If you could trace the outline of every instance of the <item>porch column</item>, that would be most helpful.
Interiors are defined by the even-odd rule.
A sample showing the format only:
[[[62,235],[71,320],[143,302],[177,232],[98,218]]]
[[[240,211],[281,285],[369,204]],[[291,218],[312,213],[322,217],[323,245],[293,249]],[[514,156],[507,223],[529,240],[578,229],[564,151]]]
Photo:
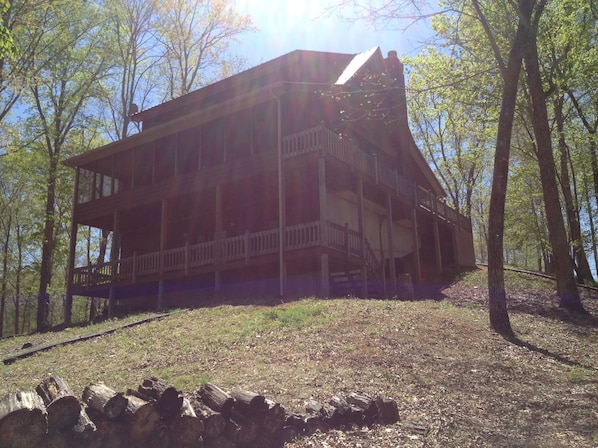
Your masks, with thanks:
[[[420,250],[419,237],[418,220],[417,215],[416,204],[412,210],[412,216],[413,238],[413,249],[415,265],[415,279],[417,283],[421,283],[421,265]]]
[[[434,242],[435,246],[435,250],[436,268],[437,274],[442,274],[442,258],[440,242],[439,227],[437,219],[434,219],[433,222]]]
[[[118,210],[114,210],[113,215],[113,221],[112,242],[110,256],[110,260],[112,264],[112,281],[115,281],[115,277],[117,273],[116,265],[119,260],[120,256],[120,214]]]
[[[164,270],[164,252],[166,248],[167,235],[168,204],[166,199],[161,200],[161,213],[160,236],[160,276],[158,288],[158,295],[157,306],[158,310],[163,310],[163,296],[164,282],[162,277]]]
[[[397,293],[397,283],[394,250],[393,220],[392,213],[392,202],[390,194],[387,193],[386,198],[386,214],[388,242],[389,264],[390,275],[391,285],[391,296]],[[384,265],[384,260],[382,260],[382,261]]]
[[[460,233],[464,231],[460,226],[453,226],[451,231],[452,236],[454,264],[458,267],[462,265],[460,257]]]
[[[366,262],[365,263],[366,249],[365,226],[364,202],[363,191],[363,179],[359,176],[357,180],[358,214],[358,223],[360,239],[361,264],[362,294],[363,299],[368,297],[368,284]]]
[[[110,318],[114,317],[115,311],[115,294],[114,287],[110,287],[109,289],[108,308],[108,317]]]
[[[318,183],[320,223],[320,245],[322,248],[322,252],[320,256],[321,274],[321,293],[322,297],[328,297],[330,294],[330,283],[329,260],[326,248],[328,244],[327,231],[326,232],[328,214],[327,205],[326,169],[325,158],[321,156],[318,161]]]
[[[216,298],[219,296],[221,288],[221,282],[220,265],[222,262],[222,236],[223,228],[222,230],[223,215],[222,217],[223,209],[223,197],[222,185],[218,184],[216,187],[215,198],[216,202],[215,207],[215,222],[214,255],[215,259],[214,262],[215,268],[214,289],[214,293]]]
[[[326,298],[330,296],[330,284],[329,277],[330,279],[329,264],[329,257],[327,253],[322,253],[320,256],[321,278],[320,294],[322,298]]]
[[[69,248],[69,256],[67,270],[67,282],[64,313],[64,322],[67,327],[72,324],[72,310],[73,296],[72,292],[73,284],[74,268],[76,252],[76,246],[78,226],[76,219],[76,206],[78,202],[79,196],[80,168],[78,166],[76,171],[72,209],[72,215]]]

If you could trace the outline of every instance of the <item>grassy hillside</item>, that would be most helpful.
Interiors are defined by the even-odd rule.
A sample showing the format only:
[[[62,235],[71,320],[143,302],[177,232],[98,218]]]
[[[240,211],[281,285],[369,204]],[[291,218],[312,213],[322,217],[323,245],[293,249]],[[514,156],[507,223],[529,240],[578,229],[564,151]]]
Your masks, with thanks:
[[[402,420],[427,427],[425,434],[402,424],[369,430],[320,434],[292,443],[289,447],[402,446],[466,446],[587,447],[598,446],[598,325],[596,319],[574,319],[558,310],[551,282],[513,274],[508,275],[512,323],[522,343],[518,345],[506,341],[488,330],[484,271],[475,271],[442,291],[443,299],[409,302],[349,299],[307,300],[273,305],[255,304],[237,305],[231,304],[176,312],[165,318],[83,342],[59,347],[9,365],[0,365],[0,395],[19,389],[32,389],[48,374],[63,376],[78,394],[88,382],[102,381],[118,391],[136,387],[145,376],[157,375],[187,392],[209,380],[225,388],[241,387],[260,392],[291,410],[302,410],[307,398],[325,401],[333,394],[358,391],[397,399]],[[40,344],[96,332],[147,316],[136,317],[50,334],[0,340],[0,353],[4,358],[27,342]],[[596,293],[583,299],[585,306],[598,316]]]

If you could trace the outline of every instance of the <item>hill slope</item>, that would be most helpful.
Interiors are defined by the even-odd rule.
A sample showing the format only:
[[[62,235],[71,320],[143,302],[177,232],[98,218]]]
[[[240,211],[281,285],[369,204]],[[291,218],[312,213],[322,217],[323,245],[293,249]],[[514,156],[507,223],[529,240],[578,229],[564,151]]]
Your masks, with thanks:
[[[415,431],[406,424],[342,433],[317,434],[289,445],[293,448],[362,446],[381,447],[408,446],[470,446],[589,447],[598,445],[598,325],[594,319],[575,320],[557,309],[551,282],[508,273],[512,323],[522,343],[515,345],[490,332],[487,322],[485,273],[477,270],[442,290],[443,300],[410,302],[347,299],[305,300],[283,304],[223,305],[179,312],[159,320],[125,329],[92,340],[59,347],[0,368],[0,395],[19,389],[32,389],[49,373],[64,377],[75,391],[81,392],[87,383],[100,380],[118,391],[137,386],[145,376],[156,375],[189,392],[204,382],[209,380],[225,388],[239,387],[261,392],[292,410],[301,410],[309,397],[324,402],[333,394],[359,390],[372,395],[380,394],[397,399],[403,422],[412,422],[427,428],[427,432]],[[52,334],[0,341],[0,353],[4,355],[28,342],[39,344],[60,340],[122,324],[114,321],[95,326]],[[587,296],[583,304],[598,317],[598,300]]]

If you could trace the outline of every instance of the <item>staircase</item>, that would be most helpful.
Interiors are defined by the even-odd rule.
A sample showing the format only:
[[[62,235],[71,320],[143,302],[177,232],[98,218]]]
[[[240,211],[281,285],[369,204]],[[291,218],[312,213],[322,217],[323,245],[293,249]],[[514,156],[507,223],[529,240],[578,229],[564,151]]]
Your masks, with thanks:
[[[331,296],[336,297],[345,297],[350,296],[361,297],[362,293],[363,279],[360,269],[346,269],[348,270],[335,272],[330,275],[331,279],[330,292]],[[368,294],[368,298],[384,298],[384,286],[382,280],[375,275],[373,271],[368,269],[367,278]]]

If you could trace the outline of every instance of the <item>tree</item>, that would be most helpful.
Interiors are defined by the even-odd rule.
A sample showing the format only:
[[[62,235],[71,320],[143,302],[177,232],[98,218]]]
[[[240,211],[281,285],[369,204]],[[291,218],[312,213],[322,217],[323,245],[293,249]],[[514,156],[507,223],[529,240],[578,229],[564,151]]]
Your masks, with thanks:
[[[158,65],[163,59],[162,55],[156,49],[156,35],[155,24],[160,21],[157,15],[157,2],[140,0],[109,0],[105,5],[107,12],[107,30],[112,38],[111,46],[116,49],[110,85],[110,95],[107,99],[109,128],[108,134],[111,140],[120,140],[130,135],[132,122],[130,118],[133,113],[142,109],[147,102],[152,100],[151,93],[157,89]]]
[[[572,261],[569,255],[569,249],[559,196],[559,189],[556,178],[555,166],[546,100],[546,93],[543,87],[543,81],[539,61],[537,40],[540,18],[544,10],[547,0],[541,0],[538,4],[532,21],[525,24],[526,39],[523,47],[527,82],[530,94],[532,106],[532,121],[537,148],[537,152],[549,234],[555,265],[557,288],[561,306],[572,312],[585,313],[575,281]]]
[[[251,20],[246,16],[241,16],[234,11],[229,0],[208,0],[200,2],[191,2],[184,0],[170,0],[159,10],[158,38],[164,50],[166,86],[166,99],[172,99],[185,94],[212,81],[230,73],[232,63],[232,71],[237,71],[244,61],[232,59],[228,51],[228,45],[242,33],[252,30]]]
[[[73,129],[83,125],[84,116],[82,113],[89,99],[98,94],[99,80],[107,73],[107,54],[105,48],[101,45],[99,24],[103,21],[97,8],[82,1],[60,5],[54,3],[39,13],[44,17],[40,24],[47,32],[43,35],[47,42],[36,56],[43,64],[39,80],[30,87],[30,95],[32,106],[37,115],[32,120],[33,129],[42,137],[38,150],[45,152],[45,170],[46,184],[41,251],[40,277],[38,294],[37,331],[46,331],[49,327],[49,289],[53,273],[53,259],[57,242],[57,185],[60,179],[60,162],[64,156],[64,151],[67,147],[69,135]]]
[[[483,180],[487,164],[491,137],[494,130],[496,110],[492,107],[493,99],[479,93],[487,90],[490,80],[482,74],[488,67],[475,66],[475,62],[466,61],[467,55],[457,49],[451,49],[451,54],[440,53],[429,46],[415,58],[406,58],[402,61],[410,67],[408,96],[409,110],[414,136],[427,159],[447,191],[452,206],[468,217],[472,216],[473,201],[474,193]],[[470,126],[473,121],[478,124],[474,127]]]

